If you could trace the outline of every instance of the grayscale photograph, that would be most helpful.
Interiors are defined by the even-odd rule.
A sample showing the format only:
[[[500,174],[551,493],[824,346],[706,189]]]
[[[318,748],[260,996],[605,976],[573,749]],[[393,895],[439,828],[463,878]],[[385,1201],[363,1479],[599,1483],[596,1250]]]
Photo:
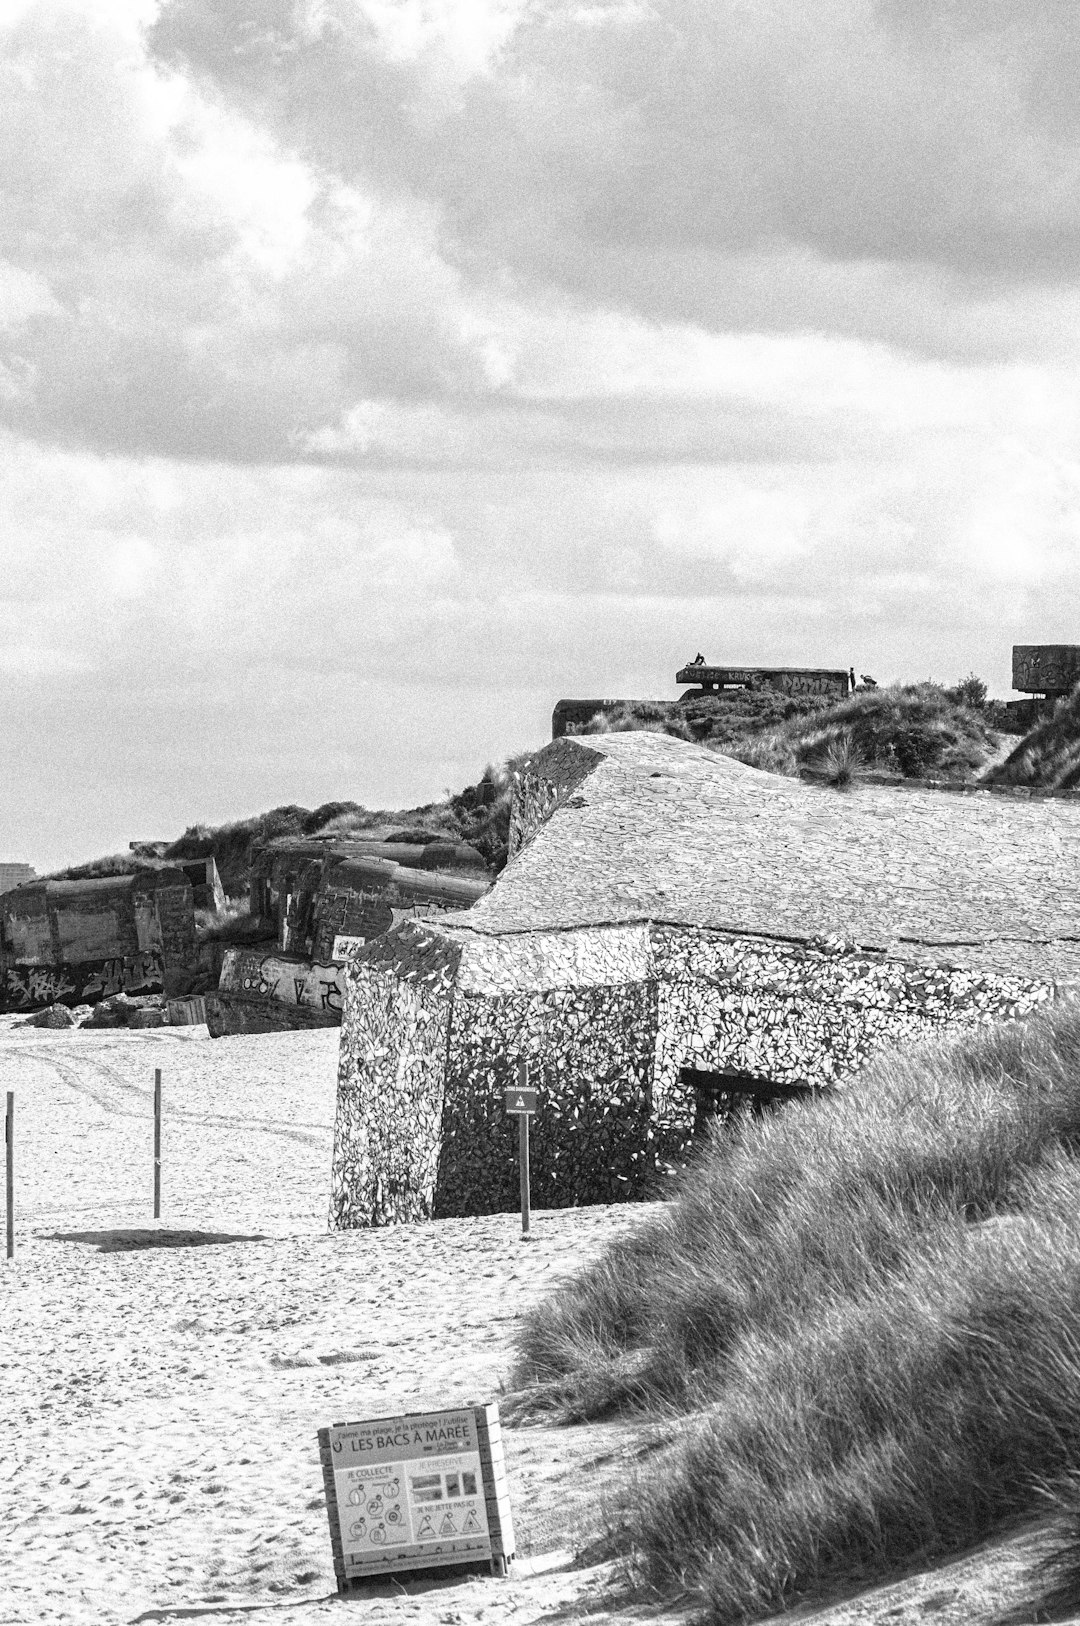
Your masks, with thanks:
[[[1080,7],[1070,0],[0,0],[0,1103],[4,1117],[4,1250],[0,1260],[0,1626],[349,1626],[907,1626],[1080,1624]]]

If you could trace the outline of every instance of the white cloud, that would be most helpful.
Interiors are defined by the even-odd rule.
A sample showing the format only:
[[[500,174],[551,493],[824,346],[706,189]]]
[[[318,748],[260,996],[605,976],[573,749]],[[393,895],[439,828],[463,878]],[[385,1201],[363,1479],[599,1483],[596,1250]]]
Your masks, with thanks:
[[[1080,36],[1074,8],[896,0],[597,0],[271,0],[21,0],[0,18],[0,425],[0,632],[8,718],[36,749],[46,720],[58,763],[81,749],[90,715],[135,795],[154,763],[138,751],[162,732],[192,766],[176,795],[244,782],[220,816],[308,791],[290,777],[314,757],[355,778],[324,793],[419,794],[477,770],[467,753],[538,743],[559,692],[662,692],[693,648],[744,659],[854,664],[881,677],[979,670],[1004,691],[1010,641],[1067,640],[1080,578],[1077,371],[1080,360],[1080,119],[1074,95]]]

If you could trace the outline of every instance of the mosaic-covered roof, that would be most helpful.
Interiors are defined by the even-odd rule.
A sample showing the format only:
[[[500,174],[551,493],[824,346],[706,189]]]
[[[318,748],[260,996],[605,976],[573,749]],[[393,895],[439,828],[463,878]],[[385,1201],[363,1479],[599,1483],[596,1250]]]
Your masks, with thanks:
[[[797,941],[831,936],[907,959],[928,959],[1058,981],[1080,979],[1080,803],[1057,799],[1031,800],[862,784],[840,791],[760,772],[720,754],[657,733],[617,733],[559,740],[534,757],[515,824],[525,842],[488,895],[463,914],[443,916],[447,928],[492,936],[652,920]]]

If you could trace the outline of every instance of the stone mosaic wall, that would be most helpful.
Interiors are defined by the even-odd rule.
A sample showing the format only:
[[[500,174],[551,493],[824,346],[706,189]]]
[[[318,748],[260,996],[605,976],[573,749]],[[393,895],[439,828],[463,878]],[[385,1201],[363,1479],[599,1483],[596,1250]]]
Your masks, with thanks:
[[[680,1066],[744,1072],[777,1081],[826,1087],[861,1067],[876,1049],[924,1039],[934,1033],[1025,1015],[1053,996],[1053,985],[935,964],[915,965],[882,956],[873,958],[835,940],[807,948],[696,930],[655,927],[652,933],[654,968],[659,981],[657,1037],[653,1085],[654,1112],[660,1137],[667,1146],[687,1145],[694,1117],[693,1090],[678,1079]]]
[[[342,973],[348,987],[341,1033],[330,1224],[337,1229],[355,1228],[429,1217],[433,1214],[443,1108],[443,1087],[453,981],[460,953],[455,944],[426,936],[420,927],[407,925],[360,952]]]
[[[458,992],[454,1002],[434,1213],[438,1217],[509,1211],[519,1205],[518,1124],[505,1113],[502,1091],[514,1082],[516,1062],[522,1057],[529,1063],[529,1084],[540,1089],[542,1109],[531,1123],[531,1199],[538,1208],[623,1200],[645,1196],[650,1179],[650,1092],[656,1012],[656,985],[653,981],[594,988],[553,989],[492,998]]]
[[[539,772],[527,767],[515,789],[511,810],[508,843],[509,861],[526,845],[536,831],[604,759],[602,754],[576,741],[557,742],[543,750],[544,772]]]
[[[402,927],[365,949],[347,970],[332,1224],[349,1225],[513,1210],[518,1205],[517,1125],[505,1115],[501,1094],[524,1057],[541,1098],[532,1127],[533,1201],[538,1208],[632,1199],[654,1191],[658,1170],[686,1156],[697,1110],[692,1089],[678,1082],[681,1066],[745,1072],[780,1082],[828,1086],[854,1071],[878,1048],[1030,1011],[1054,995],[1051,983],[869,955],[833,939],[804,946],[689,928],[640,925],[486,937],[477,933]]]

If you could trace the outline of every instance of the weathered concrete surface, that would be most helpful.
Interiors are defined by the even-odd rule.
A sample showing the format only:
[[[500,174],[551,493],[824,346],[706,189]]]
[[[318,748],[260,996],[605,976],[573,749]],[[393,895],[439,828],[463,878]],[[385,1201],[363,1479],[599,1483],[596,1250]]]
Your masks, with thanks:
[[[1069,880],[1080,851],[1080,806],[936,797],[875,787],[846,796],[783,780],[663,735],[620,734],[557,741],[534,758],[518,787],[511,823],[511,860],[494,890],[466,915],[399,927],[357,953],[346,970],[331,1222],[351,1226],[411,1217],[510,1209],[517,1201],[512,1133],[500,1097],[523,1059],[542,1095],[533,1137],[536,1200],[553,1206],[642,1196],[689,1148],[700,1104],[681,1070],[743,1075],[770,1085],[828,1087],[856,1072],[876,1049],[1033,1011],[1080,973],[1080,903]],[[379,1188],[388,1144],[393,1144],[393,1201]],[[440,1018],[424,1024],[412,1016],[418,1000],[437,1003]],[[409,1123],[419,1123],[415,1157],[401,1151]],[[441,1112],[434,1161],[431,1122]]]
[[[55,1003],[93,1003],[117,993],[183,992],[197,970],[192,884],[181,870],[162,869],[90,880],[35,882],[3,895],[0,908],[0,1009],[31,1009]]]
[[[1080,645],[1014,645],[1012,651],[1012,689],[1025,693],[1060,696],[1071,691],[1080,680]]]

